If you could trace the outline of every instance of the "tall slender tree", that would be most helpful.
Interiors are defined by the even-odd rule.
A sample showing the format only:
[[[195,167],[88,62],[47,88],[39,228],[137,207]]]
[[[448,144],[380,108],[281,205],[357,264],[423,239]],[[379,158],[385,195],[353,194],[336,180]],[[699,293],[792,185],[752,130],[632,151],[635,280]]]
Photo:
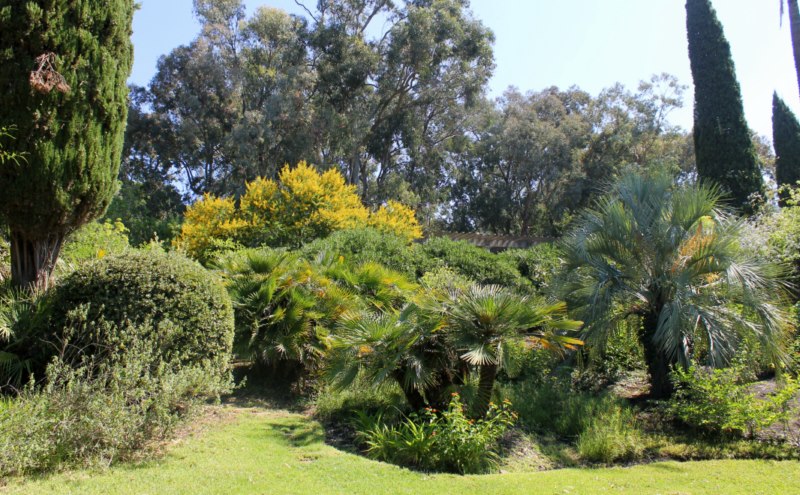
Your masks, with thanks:
[[[740,89],[735,73],[730,47],[724,35],[722,27],[709,0],[687,0],[686,4],[689,57],[695,88],[694,115],[694,135],[696,159],[698,174],[701,179],[717,182],[729,193],[732,205],[744,212],[749,210],[749,197],[755,193],[764,195],[765,188],[756,153],[744,115]]]
[[[784,9],[788,7],[789,15],[789,19],[792,42],[798,84],[798,88],[800,91],[800,7],[798,4],[798,0],[780,0],[781,20],[783,17]]]
[[[0,120],[0,126],[16,125],[18,138],[8,145],[10,151],[25,154],[24,163],[6,162],[0,166],[0,217],[9,227],[11,240],[12,278],[16,285],[46,288],[65,237],[81,225],[103,214],[117,188],[116,178],[120,162],[127,111],[127,81],[132,65],[131,23],[134,7],[133,0],[30,0],[0,0]]]
[[[779,186],[786,185],[795,185],[800,179],[800,124],[794,114],[780,97],[774,92],[773,99],[773,113],[772,117],[773,129],[773,140],[776,156],[775,169],[776,181]],[[781,195],[781,205],[785,199],[785,195]]]

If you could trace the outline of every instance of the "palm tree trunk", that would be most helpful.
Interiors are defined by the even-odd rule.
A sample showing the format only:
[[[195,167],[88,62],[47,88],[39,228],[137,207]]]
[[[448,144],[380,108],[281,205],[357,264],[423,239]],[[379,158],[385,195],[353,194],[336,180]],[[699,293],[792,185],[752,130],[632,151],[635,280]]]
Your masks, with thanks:
[[[480,367],[480,371],[478,389],[475,403],[473,408],[474,414],[476,419],[483,419],[488,411],[494,385],[498,369],[497,364],[487,364]]]
[[[789,0],[787,1],[789,13],[790,27],[793,49],[795,65],[798,83],[798,89],[800,92],[800,8],[798,5],[798,0]]]
[[[670,363],[657,343],[654,338],[657,327],[660,311],[654,311],[644,316],[643,321],[643,329],[640,338],[644,351],[645,359],[650,377],[651,387],[649,397],[653,399],[667,399],[672,395],[673,387],[670,377]]]

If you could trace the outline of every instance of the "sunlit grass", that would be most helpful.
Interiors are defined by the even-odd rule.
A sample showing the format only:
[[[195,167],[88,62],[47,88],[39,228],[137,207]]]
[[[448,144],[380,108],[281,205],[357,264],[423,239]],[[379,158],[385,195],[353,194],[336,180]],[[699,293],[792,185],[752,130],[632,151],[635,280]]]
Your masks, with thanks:
[[[536,473],[520,473],[477,476],[431,475],[414,472],[339,451],[325,444],[323,430],[319,424],[302,415],[285,412],[254,409],[236,409],[232,418],[212,421],[198,434],[183,441],[162,458],[142,465],[117,467],[103,471],[77,471],[31,480],[11,480],[2,493],[17,494],[248,494],[360,494],[405,493],[412,494],[481,493],[592,494],[596,493],[633,494],[779,494],[800,493],[800,463],[768,461],[716,461],[681,463],[671,462],[624,468],[592,469],[567,469]]]

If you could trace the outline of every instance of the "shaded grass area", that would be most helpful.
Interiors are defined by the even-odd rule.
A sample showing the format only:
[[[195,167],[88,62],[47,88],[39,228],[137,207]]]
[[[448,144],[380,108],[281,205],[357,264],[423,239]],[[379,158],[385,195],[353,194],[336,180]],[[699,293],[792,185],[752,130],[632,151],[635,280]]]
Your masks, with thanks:
[[[597,494],[767,494],[800,492],[800,463],[792,461],[713,461],[682,463],[670,462],[623,468],[591,469],[567,469],[536,473],[515,473],[478,476],[428,475],[373,461],[337,450],[325,444],[324,431],[320,424],[302,415],[289,412],[251,408],[229,408],[232,412],[226,420],[206,422],[202,432],[184,440],[161,459],[138,465],[119,466],[105,471],[78,471],[29,480],[12,480],[0,493],[15,494],[143,494],[147,493],[192,494],[364,494],[387,493],[406,494],[478,493]]]

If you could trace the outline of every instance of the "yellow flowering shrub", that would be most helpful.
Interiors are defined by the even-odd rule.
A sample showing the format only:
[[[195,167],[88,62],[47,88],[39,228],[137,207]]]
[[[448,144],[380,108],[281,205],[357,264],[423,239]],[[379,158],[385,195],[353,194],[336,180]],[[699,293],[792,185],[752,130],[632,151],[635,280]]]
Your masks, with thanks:
[[[280,220],[286,229],[289,241],[299,245],[303,241],[326,236],[336,230],[366,225],[369,213],[361,202],[354,186],[346,184],[344,177],[336,170],[332,169],[320,174],[313,166],[301,161],[296,168],[291,169],[285,165],[279,176],[281,193],[279,198],[282,204],[279,205]]]
[[[182,250],[195,259],[205,260],[209,251],[220,241],[235,241],[244,235],[250,224],[240,216],[232,198],[220,198],[207,194],[202,198],[187,208],[180,234],[174,243],[177,248]]]
[[[368,225],[383,232],[393,233],[411,241],[422,237],[422,230],[416,218],[414,210],[396,201],[389,200],[386,204],[371,214],[368,221]]]
[[[412,209],[392,200],[372,214],[361,202],[355,186],[347,184],[340,172],[333,169],[321,173],[305,162],[301,162],[295,167],[284,166],[277,181],[260,178],[248,183],[238,207],[233,199],[206,195],[187,209],[181,233],[174,245],[196,259],[207,260],[208,253],[220,247],[240,245],[252,247],[263,245],[280,246],[298,246],[307,241],[326,236],[337,230],[370,226],[382,231],[398,234],[410,241],[420,237],[422,232]]]

